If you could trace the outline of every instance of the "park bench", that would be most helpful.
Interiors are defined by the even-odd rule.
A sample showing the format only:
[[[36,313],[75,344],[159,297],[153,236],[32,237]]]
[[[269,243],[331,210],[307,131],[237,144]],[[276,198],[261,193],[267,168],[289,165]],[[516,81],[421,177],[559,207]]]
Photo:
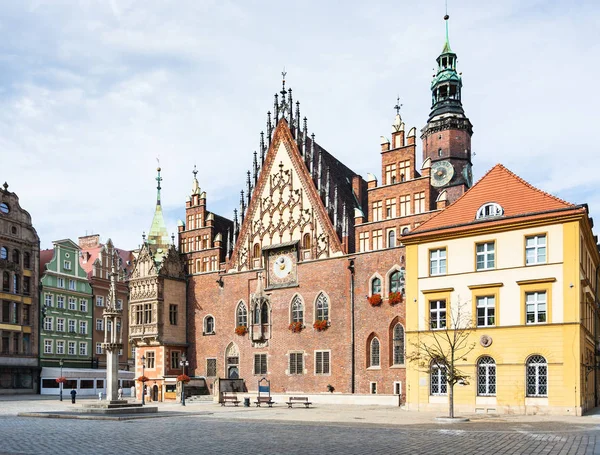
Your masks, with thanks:
[[[221,402],[221,406],[225,406],[227,402],[228,403],[232,403],[237,407],[240,402],[240,400],[238,400],[237,395],[234,393],[223,392],[222,400]]]
[[[288,408],[292,408],[294,403],[295,404],[303,404],[307,409],[312,403],[313,402],[309,402],[308,397],[289,397],[288,401],[286,403],[288,406]]]
[[[258,383],[258,395],[255,403],[258,408],[262,404],[266,404],[271,408],[274,403],[270,395],[270,381],[263,377]]]
[[[261,404],[267,404],[270,408],[275,403],[271,398],[270,396],[258,396],[256,401],[255,402],[256,406],[260,408]]]

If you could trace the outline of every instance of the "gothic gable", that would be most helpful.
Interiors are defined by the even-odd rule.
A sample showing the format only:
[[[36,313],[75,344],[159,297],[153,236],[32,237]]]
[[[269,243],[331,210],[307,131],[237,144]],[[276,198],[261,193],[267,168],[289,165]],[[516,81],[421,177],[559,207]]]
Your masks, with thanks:
[[[138,256],[135,261],[131,275],[132,279],[151,277],[157,276],[158,272],[151,252],[147,243],[144,243],[140,251]]]
[[[231,268],[238,270],[252,269],[257,259],[256,253],[266,247],[296,241],[310,249],[312,258],[330,257],[343,254],[342,245],[300,154],[286,121],[282,120],[278,125],[243,221],[231,259]]]
[[[184,263],[181,257],[173,245],[171,245],[160,266],[159,274],[164,277],[179,278],[183,279],[185,276],[184,267]]]

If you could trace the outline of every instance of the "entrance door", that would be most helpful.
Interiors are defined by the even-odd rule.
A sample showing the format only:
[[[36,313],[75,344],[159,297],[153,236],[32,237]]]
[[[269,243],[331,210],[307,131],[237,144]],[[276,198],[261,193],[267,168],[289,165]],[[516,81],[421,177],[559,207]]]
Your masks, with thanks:
[[[228,357],[227,360],[227,375],[228,379],[239,379],[239,357]]]
[[[154,385],[152,389],[152,401],[158,401],[158,386],[156,385]]]

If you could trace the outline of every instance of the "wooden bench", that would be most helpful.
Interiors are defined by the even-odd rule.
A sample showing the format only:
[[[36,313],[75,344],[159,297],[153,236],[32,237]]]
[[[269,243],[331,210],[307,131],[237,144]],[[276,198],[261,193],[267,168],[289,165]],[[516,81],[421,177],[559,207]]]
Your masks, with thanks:
[[[234,393],[230,393],[224,392],[222,397],[221,406],[225,406],[227,402],[228,403],[232,403],[233,405],[237,407],[240,402],[241,401],[237,399],[237,395]]]
[[[288,401],[286,403],[288,406],[288,408],[292,408],[294,403],[295,404],[303,404],[306,408],[310,408],[308,407],[313,403],[308,401],[308,397],[289,397]]]
[[[270,408],[275,403],[271,398],[270,396],[258,396],[256,401],[255,402],[256,406],[260,408],[261,404],[267,404]]]

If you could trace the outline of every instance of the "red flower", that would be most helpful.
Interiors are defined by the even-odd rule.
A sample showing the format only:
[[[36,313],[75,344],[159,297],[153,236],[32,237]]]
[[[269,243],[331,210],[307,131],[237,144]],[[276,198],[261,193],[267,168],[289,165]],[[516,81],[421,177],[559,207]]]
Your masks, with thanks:
[[[328,325],[328,321],[326,320],[316,320],[313,326],[317,331],[323,331],[327,329]]]
[[[182,375],[177,376],[177,381],[179,382],[188,383],[190,381],[190,377],[184,374],[180,374]]]
[[[377,293],[378,294],[374,294],[369,297],[367,297],[368,302],[373,306],[377,306],[381,305],[382,301],[382,299],[381,295]]]
[[[139,377],[138,376],[137,381],[138,381],[143,383],[149,381],[149,378],[143,375]]]
[[[235,333],[238,335],[242,336],[246,334],[247,332],[247,327],[243,325],[238,325],[235,329]]]
[[[389,303],[390,305],[394,305],[402,302],[403,300],[403,294],[400,292],[391,292],[389,295]]]
[[[66,383],[67,380],[66,377],[62,376],[58,378],[57,377],[56,381],[58,384],[65,383]]]
[[[303,327],[303,326],[302,322],[298,321],[296,322],[294,322],[290,323],[289,328],[290,331],[294,333],[298,333],[302,331]]]

